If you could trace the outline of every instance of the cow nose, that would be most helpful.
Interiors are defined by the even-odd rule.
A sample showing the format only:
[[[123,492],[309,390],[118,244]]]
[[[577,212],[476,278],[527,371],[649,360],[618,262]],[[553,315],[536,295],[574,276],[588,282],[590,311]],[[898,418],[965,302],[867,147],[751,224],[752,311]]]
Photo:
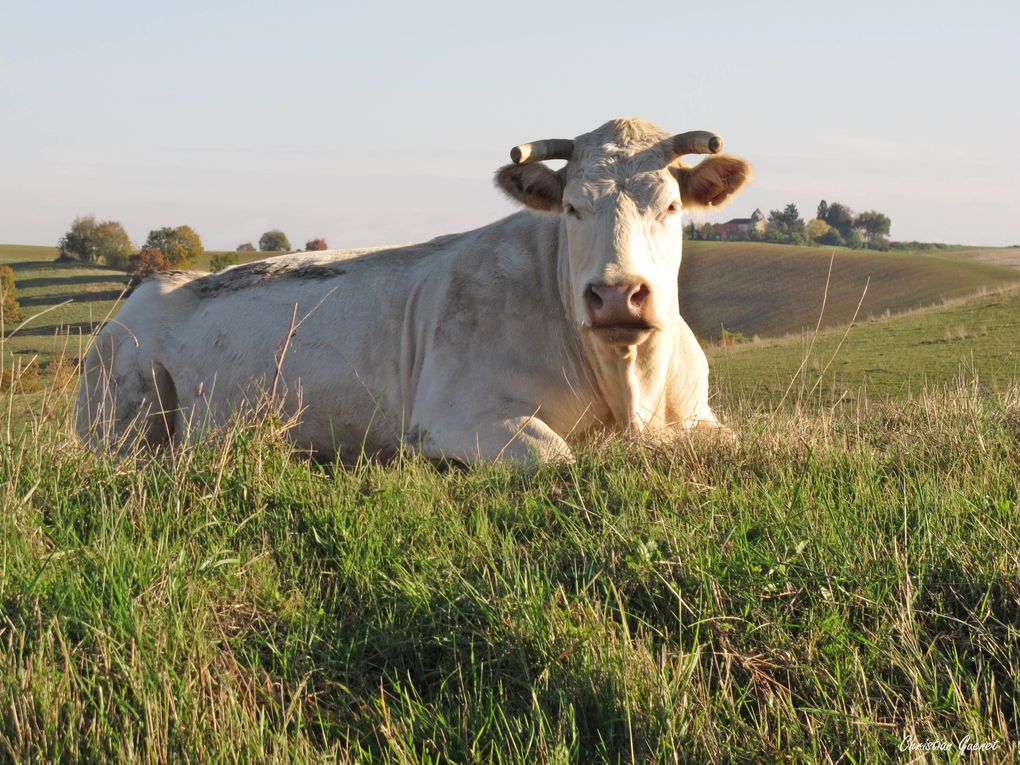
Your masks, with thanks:
[[[614,285],[591,283],[587,286],[584,295],[592,327],[636,324],[645,324],[645,309],[650,293],[649,286],[640,282]]]

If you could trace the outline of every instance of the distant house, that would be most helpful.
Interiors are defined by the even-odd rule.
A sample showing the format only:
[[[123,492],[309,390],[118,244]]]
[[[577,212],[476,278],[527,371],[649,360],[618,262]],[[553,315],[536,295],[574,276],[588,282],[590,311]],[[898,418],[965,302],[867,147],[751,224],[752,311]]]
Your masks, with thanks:
[[[760,209],[756,209],[749,218],[735,218],[723,223],[716,224],[715,229],[721,239],[727,240],[748,239],[752,231],[763,232],[766,226],[766,217]]]

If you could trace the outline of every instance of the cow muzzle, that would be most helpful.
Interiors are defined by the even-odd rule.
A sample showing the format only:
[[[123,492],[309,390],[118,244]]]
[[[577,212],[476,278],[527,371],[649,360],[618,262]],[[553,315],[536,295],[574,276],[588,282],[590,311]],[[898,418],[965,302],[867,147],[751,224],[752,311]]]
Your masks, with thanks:
[[[589,320],[589,327],[600,340],[610,345],[636,345],[645,340],[655,328],[650,319],[650,288],[643,281],[620,284],[590,283],[585,289],[584,298]]]

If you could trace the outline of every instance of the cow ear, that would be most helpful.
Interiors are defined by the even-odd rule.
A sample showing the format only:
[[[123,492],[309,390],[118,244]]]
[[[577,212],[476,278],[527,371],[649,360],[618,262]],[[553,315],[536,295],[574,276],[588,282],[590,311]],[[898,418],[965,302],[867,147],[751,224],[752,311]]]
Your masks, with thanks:
[[[553,212],[560,212],[564,185],[562,173],[554,171],[538,162],[531,164],[510,164],[499,169],[496,174],[495,183],[508,196],[534,210]]]
[[[719,206],[726,203],[751,177],[752,172],[750,164],[741,158],[724,155],[708,157],[694,167],[675,166],[671,169],[679,185],[682,203],[686,207],[698,207]]]

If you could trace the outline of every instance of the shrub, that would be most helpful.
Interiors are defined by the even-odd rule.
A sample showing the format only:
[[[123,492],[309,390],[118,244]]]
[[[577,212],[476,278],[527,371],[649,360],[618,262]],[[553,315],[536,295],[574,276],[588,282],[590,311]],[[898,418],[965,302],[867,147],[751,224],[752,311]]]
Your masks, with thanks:
[[[138,253],[130,257],[128,271],[132,277],[132,282],[136,283],[153,274],[174,270],[174,266],[169,261],[160,249],[152,247],[145,247]]]
[[[12,363],[9,359],[0,372],[0,392],[27,393],[35,392],[41,388],[41,383],[38,364],[33,361],[23,365],[16,356]]]
[[[805,233],[809,240],[816,242],[820,242],[829,231],[833,230],[831,226],[824,221],[817,218],[813,218],[808,222],[805,229]]]
[[[166,227],[150,231],[143,249],[152,249],[160,251],[171,269],[192,266],[204,255],[204,249],[199,236],[192,228],[186,225],[182,225],[174,228]]]
[[[844,246],[845,242],[838,229],[831,227],[817,240],[820,244],[832,246]]]
[[[310,251],[322,251],[327,249],[328,247],[325,239],[321,238],[316,238],[306,242],[305,246],[305,250]]]
[[[719,344],[724,347],[750,342],[750,340],[744,333],[737,331],[733,331],[723,328],[720,337]]]
[[[266,232],[260,237],[259,244],[259,249],[264,252],[290,251],[291,246],[287,237],[281,230],[271,230]]]
[[[69,357],[63,354],[51,360],[46,367],[46,374],[50,378],[52,386],[57,389],[63,389],[69,386],[78,373],[79,365],[79,360],[75,357]]]
[[[210,257],[210,271],[217,272],[222,270],[230,266],[240,263],[240,256],[235,253],[220,253]]]
[[[240,244],[236,247],[236,252],[253,252],[257,251],[255,246],[249,242],[244,243]]]
[[[5,327],[20,320],[21,312],[16,290],[13,271],[9,266],[0,266],[0,319]]]
[[[853,248],[860,248],[863,244],[863,240],[859,232],[855,229],[851,229],[845,239],[846,245]]]

